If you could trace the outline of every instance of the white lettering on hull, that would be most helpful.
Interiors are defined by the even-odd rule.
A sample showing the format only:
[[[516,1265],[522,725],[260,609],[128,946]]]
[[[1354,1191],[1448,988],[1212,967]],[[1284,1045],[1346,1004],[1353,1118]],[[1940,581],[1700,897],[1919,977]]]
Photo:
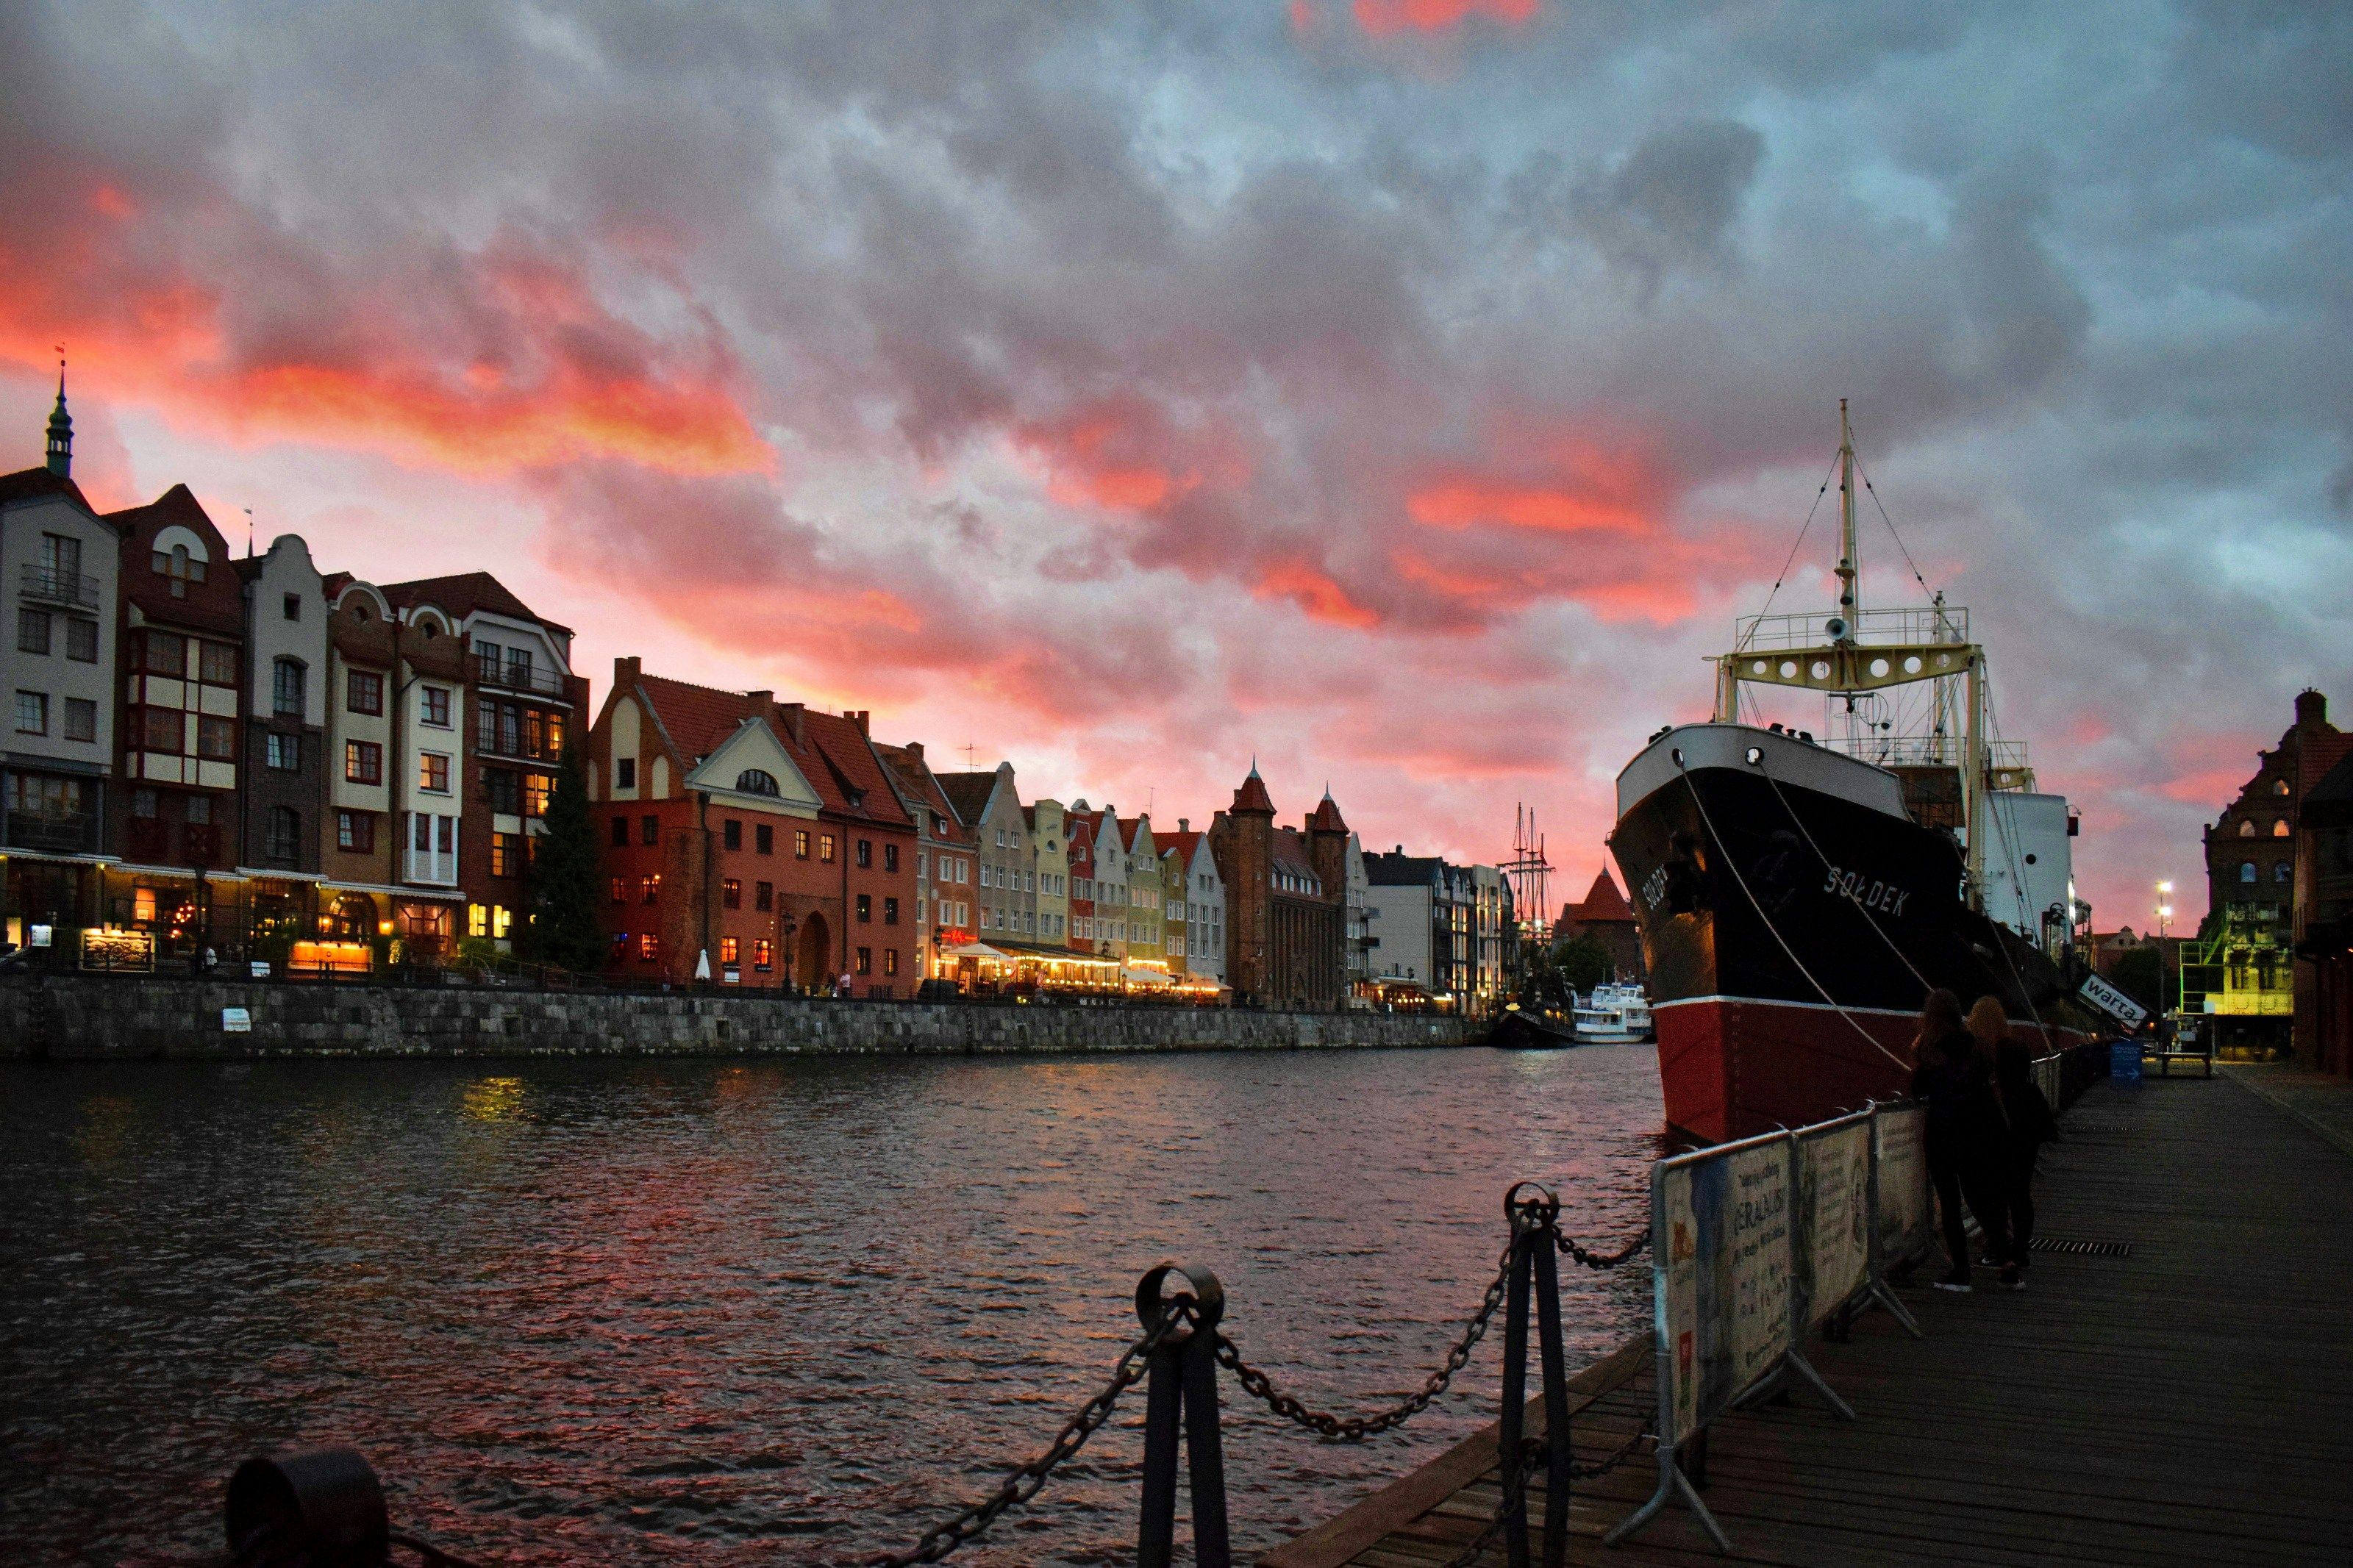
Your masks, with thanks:
[[[1864,909],[1886,913],[1894,918],[1901,918],[1911,893],[1883,879],[1870,878],[1864,873],[1830,865],[1822,891],[1845,897]]]

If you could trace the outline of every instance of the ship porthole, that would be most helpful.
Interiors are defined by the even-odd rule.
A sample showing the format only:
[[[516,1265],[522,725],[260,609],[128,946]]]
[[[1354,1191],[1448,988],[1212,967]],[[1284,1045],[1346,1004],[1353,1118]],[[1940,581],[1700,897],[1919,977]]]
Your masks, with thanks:
[[[1760,747],[1751,746],[1746,749],[1746,759],[1750,765],[1757,765],[1761,763],[1763,754]]]
[[[1815,660],[1810,667],[1810,673],[1815,679],[1827,679],[1830,673],[1830,667],[1827,661]]]
[[[1767,661],[1760,659],[1752,662],[1752,673],[1761,676],[1767,672],[1768,666]]]
[[[1797,675],[1798,667],[1794,661],[1784,660],[1779,667],[1779,674],[1784,679],[1792,679]]]
[[[1922,668],[1922,659],[1916,655],[1906,657],[1904,662],[1905,673],[1917,675]]]
[[[1883,658],[1875,658],[1870,662],[1870,673],[1875,678],[1884,678],[1890,673],[1889,662]]]

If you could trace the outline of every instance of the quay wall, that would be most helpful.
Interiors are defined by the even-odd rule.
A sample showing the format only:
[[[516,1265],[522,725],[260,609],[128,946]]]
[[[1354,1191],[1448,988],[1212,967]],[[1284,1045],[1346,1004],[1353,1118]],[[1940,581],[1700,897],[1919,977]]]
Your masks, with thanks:
[[[481,986],[438,987],[57,974],[0,980],[0,1058],[484,1058],[564,1055],[875,1054],[959,1055],[1454,1047],[1480,1038],[1480,1027],[1454,1018],[1357,1013],[1305,1013],[1145,1005],[987,1005],[764,997],[681,992],[612,994]],[[250,1016],[250,1033],[227,1032],[223,1011],[242,1008]]]

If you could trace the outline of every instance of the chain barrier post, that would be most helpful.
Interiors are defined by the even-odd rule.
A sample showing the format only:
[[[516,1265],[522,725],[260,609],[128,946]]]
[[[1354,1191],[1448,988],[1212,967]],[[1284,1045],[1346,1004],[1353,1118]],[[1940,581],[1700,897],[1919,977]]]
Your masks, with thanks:
[[[1137,1553],[1138,1568],[1171,1568],[1173,1554],[1180,1426],[1190,1476],[1195,1562],[1198,1568],[1232,1568],[1218,1404],[1216,1352],[1224,1302],[1221,1285],[1211,1272],[1169,1261],[1155,1267],[1140,1279],[1135,1297],[1138,1316],[1147,1329],[1161,1321],[1173,1303],[1183,1306],[1186,1321],[1151,1352],[1148,1373],[1143,1485]]]
[[[1527,1464],[1524,1429],[1530,1295],[1534,1292],[1546,1420],[1546,1468],[1547,1481],[1542,1556],[1545,1568],[1560,1568],[1565,1557],[1571,1449],[1556,1270],[1558,1198],[1535,1183],[1521,1182],[1507,1191],[1504,1205],[1513,1231],[1507,1297],[1499,1450],[1505,1542],[1510,1568],[1529,1568],[1525,1468]]]

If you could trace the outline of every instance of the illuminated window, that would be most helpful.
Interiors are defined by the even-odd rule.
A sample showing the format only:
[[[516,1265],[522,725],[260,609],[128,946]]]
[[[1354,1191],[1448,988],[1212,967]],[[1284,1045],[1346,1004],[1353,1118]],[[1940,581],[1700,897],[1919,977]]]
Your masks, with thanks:
[[[819,860],[826,863],[832,863],[836,857],[836,844],[835,836],[828,834],[821,834],[818,838]]]
[[[358,741],[347,741],[345,750],[345,776],[347,782],[358,784],[374,785],[381,784],[383,748],[379,742]]]
[[[856,949],[855,964],[855,972],[861,975],[871,974],[872,971],[872,952],[871,948],[861,946]]]
[[[725,879],[722,884],[722,900],[723,909],[740,910],[742,906],[742,881],[735,879]]]
[[[553,775],[535,773],[522,774],[522,816],[543,818],[546,816],[554,781]]]
[[[468,932],[470,936],[479,938],[487,936],[489,928],[489,909],[481,904],[470,904],[468,910]]]
[[[888,975],[896,975],[899,968],[899,951],[894,949],[885,949],[883,952],[883,974]]]
[[[2275,837],[2290,837],[2291,833],[2290,824],[2283,817],[2273,824],[2272,835]]]
[[[796,829],[794,835],[795,857],[804,860],[809,858],[810,847],[810,834],[806,830]]]
[[[659,959],[659,938],[654,932],[639,933],[638,940],[638,954],[640,962],[651,963]]]
[[[610,901],[616,904],[627,903],[628,894],[627,879],[616,876],[610,879]]]
[[[646,905],[654,905],[658,900],[660,880],[659,874],[643,875],[639,879],[640,901]]]
[[[449,756],[445,753],[425,752],[419,753],[418,787],[425,792],[445,794],[449,793]]]
[[[507,938],[512,928],[512,911],[504,905],[493,905],[491,910],[491,933],[493,937],[502,939]]]
[[[720,961],[724,965],[734,966],[740,963],[740,951],[739,939],[732,936],[724,936],[720,939]]]
[[[771,941],[762,939],[753,942],[753,960],[754,970],[762,972],[769,971],[773,967],[774,949]]]

